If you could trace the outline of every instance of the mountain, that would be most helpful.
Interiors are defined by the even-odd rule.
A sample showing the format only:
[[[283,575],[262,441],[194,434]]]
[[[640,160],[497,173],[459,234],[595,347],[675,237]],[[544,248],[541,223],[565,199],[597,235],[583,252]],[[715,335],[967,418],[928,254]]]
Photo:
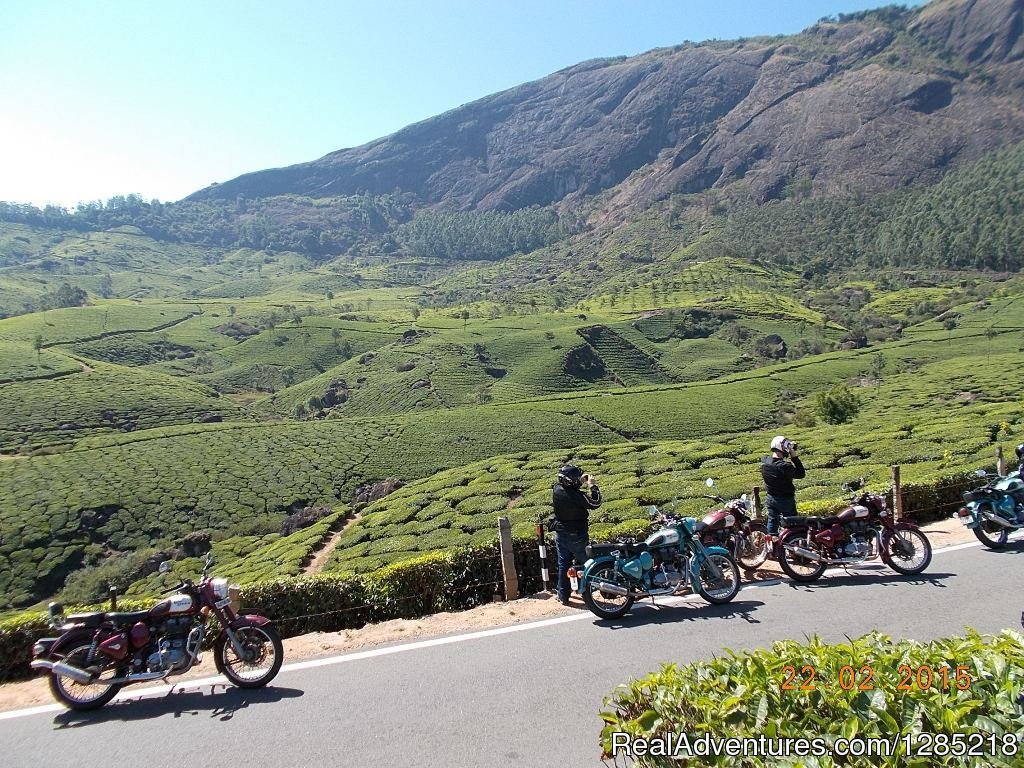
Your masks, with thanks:
[[[422,205],[459,210],[506,210],[578,199],[611,189],[620,206],[642,205],[676,192],[695,192],[745,182],[756,202],[780,197],[788,184],[808,185],[815,195],[857,190],[871,192],[937,181],[945,171],[1024,137],[1024,0],[939,0],[914,11],[895,6],[823,20],[796,36],[680,45],[632,57],[589,61],[449,111],[362,146],[333,152],[315,161],[247,174],[193,193],[191,200],[254,198],[288,194],[317,197],[411,192]]]

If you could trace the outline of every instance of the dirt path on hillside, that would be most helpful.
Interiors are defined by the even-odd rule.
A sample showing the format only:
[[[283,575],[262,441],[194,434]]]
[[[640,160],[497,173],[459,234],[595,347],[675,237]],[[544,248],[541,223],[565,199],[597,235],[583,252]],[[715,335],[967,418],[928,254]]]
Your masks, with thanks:
[[[319,573],[323,568],[331,554],[338,545],[341,535],[354,523],[363,517],[361,512],[357,512],[351,517],[346,519],[340,529],[332,533],[328,540],[319,550],[315,552],[313,559],[303,569],[303,575],[311,575]]]
[[[538,594],[507,603],[492,603],[462,612],[436,614],[412,620],[399,619],[365,626],[359,629],[309,634],[286,639],[284,643],[286,662],[336,655],[389,644],[400,643],[440,636],[512,625],[585,610],[583,604],[575,596],[569,606],[563,606],[549,594]],[[53,703],[45,677],[40,677],[32,680],[0,685],[0,712]],[[949,519],[926,525],[924,529],[935,548],[976,541],[974,535],[955,520]],[[171,679],[185,686],[189,680],[216,675],[212,654],[206,652],[200,665],[182,676]],[[755,575],[760,581],[783,577],[776,563],[769,563]],[[139,685],[127,690],[144,690],[144,686]]]

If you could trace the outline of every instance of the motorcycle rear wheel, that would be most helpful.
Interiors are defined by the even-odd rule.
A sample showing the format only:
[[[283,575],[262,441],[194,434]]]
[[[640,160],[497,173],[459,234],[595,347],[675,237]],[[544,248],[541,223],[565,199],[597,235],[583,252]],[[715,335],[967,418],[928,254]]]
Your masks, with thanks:
[[[750,575],[764,564],[768,557],[770,545],[764,527],[759,524],[751,524],[749,530],[742,534],[742,538],[737,539],[736,554],[737,564]]]
[[[729,556],[717,553],[711,553],[701,561],[697,575],[697,591],[703,599],[712,604],[724,604],[732,601],[739,592],[741,579],[737,565],[733,559]],[[711,564],[712,560],[722,573],[722,579],[718,580],[713,579]]]
[[[932,560],[932,547],[926,536],[919,530],[915,528],[909,529],[898,529],[884,535],[882,557],[886,564],[898,573],[905,575],[915,575],[925,570]]]
[[[74,711],[84,712],[99,709],[113,699],[123,686],[119,684],[107,685],[100,683],[85,686],[69,677],[51,672],[49,676],[49,687],[54,698],[64,706]],[[74,646],[64,657],[64,661],[76,667],[85,668],[92,641],[83,641],[82,644]],[[118,676],[116,671],[113,666],[101,671],[100,678]]]
[[[795,545],[809,550],[816,551],[816,547],[811,544],[809,533],[804,533],[797,536],[791,537],[781,544],[779,555],[779,560],[781,568],[793,581],[801,583],[810,583],[819,579],[824,573],[827,567],[826,563],[819,561],[808,560],[792,553],[787,549],[787,545]]]
[[[254,689],[264,687],[277,676],[283,661],[283,645],[279,632],[271,625],[243,627],[235,631],[243,647],[244,657],[239,655],[226,633],[222,633],[215,643],[214,654],[216,667],[233,685],[246,689]]]
[[[586,583],[583,587],[582,597],[589,610],[600,618],[607,619],[617,619],[626,614],[636,600],[634,596],[605,595],[600,588],[602,582],[609,583],[628,589],[629,587],[622,575],[617,572],[611,563],[606,563],[596,567],[589,575]]]
[[[991,549],[997,550],[1002,549],[1006,546],[1008,539],[1008,530],[999,524],[986,519],[982,518],[978,526],[973,529],[974,534],[982,544]]]

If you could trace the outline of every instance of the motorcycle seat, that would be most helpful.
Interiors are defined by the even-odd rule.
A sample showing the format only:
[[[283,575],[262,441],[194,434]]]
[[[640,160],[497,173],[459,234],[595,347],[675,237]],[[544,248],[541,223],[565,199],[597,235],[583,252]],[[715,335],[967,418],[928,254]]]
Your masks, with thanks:
[[[104,612],[89,612],[91,613],[73,614],[66,617],[66,622],[72,624],[80,624],[90,628],[98,627],[102,622],[105,616]]]
[[[589,557],[596,557],[611,554],[618,551],[627,556],[635,554],[648,549],[648,545],[642,541],[638,543],[606,544],[591,544],[586,547],[586,552]]]
[[[816,516],[787,516],[782,519],[782,524],[783,528],[800,527],[830,526],[841,521],[835,516],[822,517]]]
[[[149,616],[148,610],[133,612],[109,612],[105,614],[105,618],[112,623],[120,626],[131,625],[144,620]]]

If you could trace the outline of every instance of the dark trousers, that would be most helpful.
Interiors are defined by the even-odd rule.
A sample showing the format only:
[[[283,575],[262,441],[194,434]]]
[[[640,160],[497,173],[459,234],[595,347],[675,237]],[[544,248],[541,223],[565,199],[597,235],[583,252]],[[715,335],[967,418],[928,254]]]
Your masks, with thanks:
[[[559,599],[564,602],[569,598],[570,590],[570,585],[566,570],[573,564],[574,558],[580,566],[588,560],[585,549],[589,542],[589,533],[571,533],[560,531],[555,531],[555,538],[558,574],[557,583],[557,594]]]
[[[795,516],[797,513],[795,497],[784,497],[767,495],[767,513],[766,532],[771,535],[777,535],[780,529],[782,517],[791,516]]]

